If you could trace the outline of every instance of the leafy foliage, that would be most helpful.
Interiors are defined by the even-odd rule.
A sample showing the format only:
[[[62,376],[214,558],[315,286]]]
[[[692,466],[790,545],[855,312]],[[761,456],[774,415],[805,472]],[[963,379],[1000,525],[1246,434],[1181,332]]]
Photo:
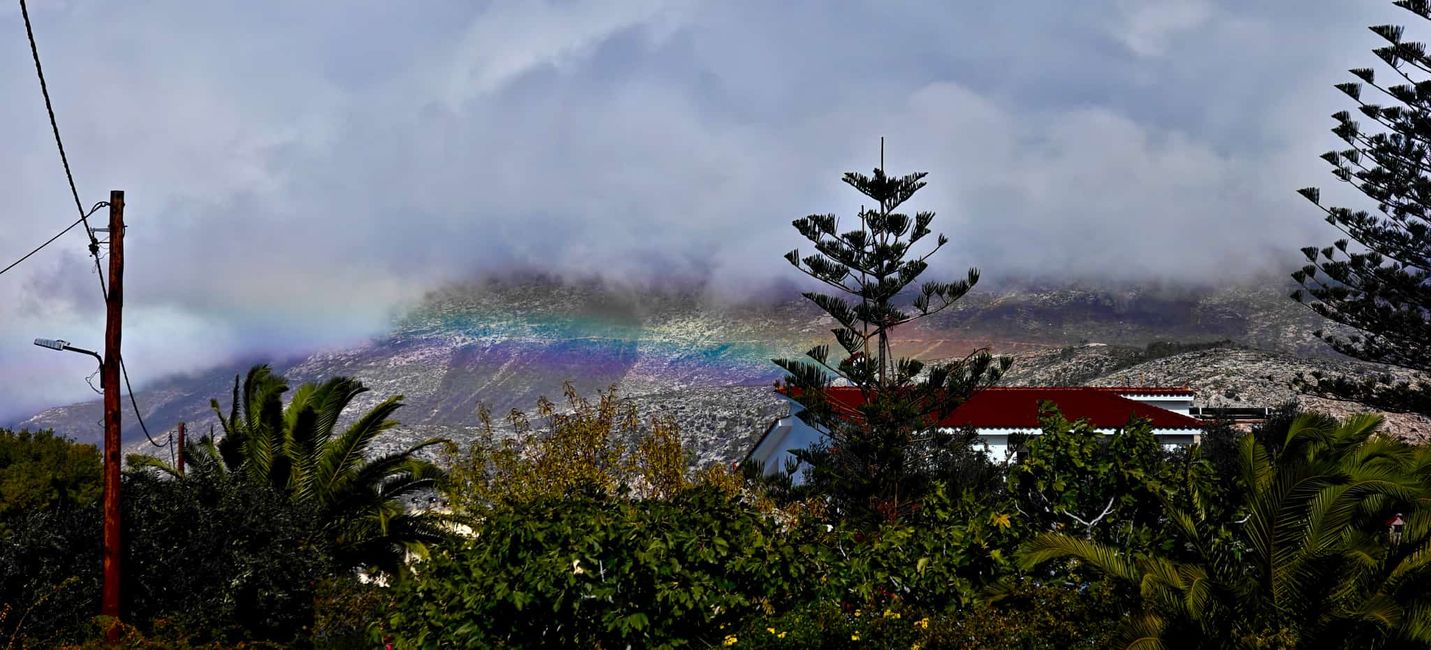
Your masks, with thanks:
[[[98,502],[77,508],[54,508],[25,511],[12,519],[12,529],[0,537],[0,638],[11,644],[38,646],[82,638],[89,621],[99,610],[100,562],[100,523]]]
[[[397,611],[389,620],[392,631],[410,647],[542,646],[547,647],[700,647],[720,640],[722,626],[777,606],[793,576],[809,569],[799,561],[796,548],[782,539],[773,521],[717,488],[706,486],[685,491],[669,499],[627,500],[598,495],[535,500],[494,511],[482,522],[478,533],[460,549],[439,551],[421,565],[413,582],[397,586]]]
[[[1240,519],[1219,519],[1193,484],[1191,508],[1178,508],[1165,498],[1163,507],[1181,551],[1177,558],[1153,552],[1124,553],[1104,544],[1061,533],[1042,533],[1028,544],[1020,557],[1026,569],[1056,558],[1072,558],[1141,592],[1144,610],[1125,630],[1129,647],[1362,647],[1390,642],[1431,645],[1431,596],[1423,587],[1431,567],[1431,500],[1427,451],[1372,434],[1381,421],[1373,416],[1359,416],[1340,422],[1319,415],[1298,415],[1274,448],[1249,435],[1242,437],[1238,469],[1244,495]],[[1404,530],[1393,541],[1384,522],[1397,512],[1409,512]]]
[[[1300,193],[1323,210],[1328,221],[1359,247],[1342,238],[1326,248],[1303,248],[1308,264],[1291,275],[1304,287],[1292,296],[1343,329],[1317,334],[1337,351],[1358,358],[1420,371],[1431,371],[1431,218],[1428,214],[1431,184],[1431,86],[1427,79],[1431,62],[1422,43],[1405,40],[1403,27],[1384,24],[1370,28],[1388,44],[1373,51],[1391,72],[1389,81],[1368,67],[1350,70],[1358,80],[1335,86],[1355,103],[1357,111],[1372,122],[1368,130],[1346,110],[1332,115],[1339,122],[1332,132],[1347,143],[1348,149],[1324,153],[1322,158],[1333,166],[1333,175],[1373,201],[1376,212],[1322,205],[1319,188],[1303,188]],[[1365,403],[1383,409],[1431,414],[1431,385],[1419,379],[1415,384],[1386,377],[1360,378],[1314,375],[1303,379],[1303,386],[1314,393]],[[1426,0],[1399,0],[1393,3],[1425,19],[1431,18]]]
[[[1020,579],[1002,588],[994,599],[978,603],[956,615],[934,617],[920,643],[923,647],[964,649],[1021,648],[1031,650],[1093,649],[1110,647],[1120,619],[1130,604],[1128,594],[1107,582],[1089,584],[1078,588],[1066,583],[1042,583],[1026,579]]]
[[[445,537],[445,520],[432,512],[409,512],[405,501],[434,488],[444,474],[434,464],[415,455],[424,448],[447,442],[442,439],[429,439],[401,451],[369,460],[366,453],[378,436],[398,424],[389,418],[401,405],[401,396],[389,397],[356,418],[343,431],[337,431],[341,416],[354,399],[369,390],[352,378],[340,377],[300,386],[285,407],[281,398],[288,389],[287,382],[264,365],[252,367],[242,385],[236,377],[229,415],[222,413],[217,400],[211,401],[225,434],[218,441],[205,437],[186,446],[192,474],[232,474],[268,487],[313,510],[328,535],[337,561],[349,566],[375,568],[393,575],[400,571],[407,553],[424,553],[427,545]],[[130,466],[151,467],[178,477],[177,469],[153,457],[130,457]]]
[[[8,530],[8,522],[28,512],[53,508],[81,507],[97,500],[102,490],[101,461],[98,449],[92,445],[75,443],[46,431],[36,432],[25,431],[15,432],[0,428],[0,534]]]
[[[208,475],[178,483],[138,473],[123,477],[123,620],[134,626],[136,634],[198,643],[264,640],[285,643],[307,638],[313,619],[313,583],[331,568],[311,512],[266,489],[256,489],[237,476]],[[38,646],[81,641],[97,632],[89,621],[99,609],[101,511],[98,503],[81,508],[32,511],[0,545],[0,611],[6,612],[2,629],[8,636]]]
[[[481,426],[478,436],[462,454],[449,457],[450,475],[446,490],[450,503],[466,513],[479,516],[500,505],[586,494],[613,496],[637,495],[661,498],[677,494],[688,486],[686,454],[679,437],[679,428],[670,417],[655,417],[643,423],[633,403],[623,402],[614,386],[601,393],[594,403],[578,394],[570,384],[565,385],[566,410],[559,410],[556,404],[542,397],[537,406],[535,426],[527,414],[514,410],[507,418],[513,429],[511,436],[501,436],[485,408],[479,411]]]
[[[883,610],[892,606],[910,606],[919,610],[941,612],[972,605],[980,593],[1012,569],[1012,555],[1021,537],[1015,527],[1024,525],[1017,515],[970,493],[957,500],[949,498],[941,485],[936,487],[919,508],[904,519],[867,531],[855,526],[839,526],[818,547],[813,558],[827,577],[824,594],[829,599],[865,609]]]
[[[932,233],[933,212],[920,211],[912,217],[897,210],[925,185],[923,172],[895,177],[876,167],[871,176],[850,171],[842,180],[877,204],[875,208],[860,208],[858,227],[842,232],[835,214],[815,214],[793,221],[796,230],[813,244],[816,252],[803,257],[794,249],[785,258],[803,273],[847,296],[809,292],[803,295],[837,321],[833,332],[842,352],[834,356],[826,344],[807,351],[808,361],[781,359],[773,361],[789,373],[782,389],[805,407],[799,417],[828,434],[829,443],[796,456],[815,469],[813,480],[826,482],[834,515],[887,519],[908,511],[928,486],[912,462],[937,446],[934,424],[980,387],[996,382],[1010,362],[981,349],[954,363],[928,365],[916,359],[895,359],[890,342],[893,328],[942,312],[963,297],[979,280],[978,270],[971,269],[961,281],[921,283],[911,300],[899,300],[928,267],[928,259],[949,241],[941,234],[923,255],[914,249]],[[855,409],[830,401],[825,390],[837,379],[859,388],[863,400]]]
[[[1163,450],[1146,422],[1136,420],[1112,434],[1101,434],[1085,421],[1070,422],[1051,404],[1045,403],[1040,414],[1041,434],[1027,438],[1025,456],[1008,468],[1008,488],[1030,526],[1037,530],[1062,532],[1121,545],[1143,547],[1153,541],[1162,526],[1160,501],[1174,498],[1182,484],[1195,478],[1189,473],[1210,470],[1189,457],[1179,457]]]

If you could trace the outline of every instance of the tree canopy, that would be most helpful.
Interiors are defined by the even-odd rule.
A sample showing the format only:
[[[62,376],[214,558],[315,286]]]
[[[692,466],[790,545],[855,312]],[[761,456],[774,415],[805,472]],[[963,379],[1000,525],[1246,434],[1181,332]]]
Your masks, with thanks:
[[[388,397],[340,429],[339,424],[352,400],[369,390],[356,380],[344,376],[299,386],[285,406],[281,396],[288,391],[287,381],[265,365],[252,367],[241,384],[236,376],[230,409],[225,415],[216,399],[211,402],[225,434],[218,441],[206,436],[185,446],[192,473],[237,474],[257,485],[265,485],[314,510],[332,540],[334,555],[340,562],[396,573],[401,569],[406,552],[423,552],[426,543],[443,539],[442,516],[409,509],[406,501],[434,488],[443,473],[434,463],[416,456],[419,450],[446,442],[439,438],[428,439],[397,452],[369,458],[367,453],[377,436],[398,424],[389,418],[401,405],[402,396]],[[178,477],[178,470],[153,457],[130,457],[131,466],[149,466]]]
[[[76,443],[47,431],[32,432],[25,430],[18,432],[0,429],[0,532],[5,529],[8,521],[27,512],[55,507],[82,506],[98,500],[102,490],[100,453],[94,445]]]
[[[804,256],[794,249],[784,257],[798,269],[836,293],[805,292],[804,296],[832,317],[837,325],[832,331],[841,351],[833,355],[828,344],[809,349],[806,360],[778,359],[774,362],[788,372],[782,389],[804,407],[799,417],[827,434],[829,441],[795,454],[808,465],[810,482],[823,484],[837,514],[879,513],[887,518],[908,509],[929,486],[921,487],[920,461],[948,439],[933,425],[979,388],[996,382],[1010,362],[980,349],[955,362],[930,364],[893,355],[891,336],[895,328],[940,313],[960,300],[980,279],[976,268],[957,281],[915,283],[929,267],[928,259],[950,241],[941,233],[923,253],[917,250],[932,234],[933,211],[920,211],[911,216],[899,209],[925,185],[926,171],[900,176],[888,175],[882,164],[869,175],[847,172],[842,180],[875,204],[858,210],[858,225],[844,230],[834,214],[813,214],[792,222],[796,230],[813,244],[815,252]],[[853,409],[828,400],[826,391],[836,381],[860,388],[862,404]]]
[[[1292,296],[1335,325],[1316,334],[1337,351],[1356,358],[1420,372],[1431,371],[1431,181],[1431,61],[1424,44],[1406,39],[1404,27],[1382,24],[1369,28],[1388,43],[1372,51],[1384,64],[1381,73],[1371,67],[1350,70],[1356,80],[1335,85],[1349,97],[1364,121],[1345,110],[1335,113],[1333,132],[1348,148],[1322,154],[1337,179],[1372,201],[1374,210],[1323,205],[1321,191],[1313,186],[1298,191],[1323,211],[1326,221],[1347,236],[1326,247],[1301,249],[1308,263],[1291,276],[1303,286]],[[1354,377],[1313,375],[1301,381],[1311,393],[1365,403],[1386,410],[1431,414],[1431,385],[1423,379],[1399,380],[1390,376]],[[1425,0],[1399,0],[1393,3],[1424,20],[1431,20],[1431,8]]]

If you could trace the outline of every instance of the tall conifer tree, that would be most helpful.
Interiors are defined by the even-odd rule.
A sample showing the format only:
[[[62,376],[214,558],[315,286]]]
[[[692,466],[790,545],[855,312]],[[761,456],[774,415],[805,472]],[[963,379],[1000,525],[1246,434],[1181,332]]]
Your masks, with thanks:
[[[928,268],[928,259],[949,242],[941,233],[922,255],[914,249],[932,233],[933,212],[919,211],[912,217],[898,209],[925,185],[925,171],[902,176],[887,176],[882,164],[869,176],[850,171],[842,180],[872,201],[875,207],[859,209],[857,227],[843,231],[835,214],[814,214],[792,222],[799,233],[814,244],[815,252],[805,257],[796,249],[784,256],[793,266],[836,291],[832,293],[807,292],[803,295],[831,316],[838,325],[832,330],[841,352],[833,354],[827,344],[807,351],[809,361],[780,359],[774,361],[789,373],[782,388],[805,408],[799,417],[828,435],[827,440],[795,455],[807,464],[809,484],[830,498],[837,515],[895,517],[917,501],[929,484],[931,464],[942,455],[940,447],[963,439],[939,431],[935,424],[978,389],[996,382],[1011,362],[980,349],[956,362],[929,364],[910,358],[895,358],[890,347],[894,328],[940,313],[964,296],[979,281],[978,269],[970,269],[964,279],[952,282],[926,282],[911,290],[917,278]],[[836,382],[858,388],[863,404],[854,408],[829,400],[827,390]]]
[[[1303,248],[1308,264],[1292,275],[1304,287],[1292,296],[1341,328],[1316,333],[1334,349],[1352,357],[1415,371],[1431,371],[1431,182],[1431,60],[1423,43],[1403,40],[1404,27],[1383,24],[1370,29],[1389,43],[1372,51],[1390,71],[1379,76],[1369,67],[1349,71],[1360,81],[1335,86],[1354,101],[1365,122],[1356,121],[1348,110],[1332,115],[1338,124],[1332,131],[1350,147],[1322,154],[1339,178],[1375,203],[1375,212],[1322,205],[1319,188],[1305,188],[1298,191],[1325,212],[1327,221],[1347,235],[1326,248]],[[1394,381],[1389,377],[1314,376],[1302,378],[1302,387],[1315,394],[1360,402],[1380,409],[1431,414],[1431,383]],[[1398,0],[1393,4],[1431,21],[1427,0]]]

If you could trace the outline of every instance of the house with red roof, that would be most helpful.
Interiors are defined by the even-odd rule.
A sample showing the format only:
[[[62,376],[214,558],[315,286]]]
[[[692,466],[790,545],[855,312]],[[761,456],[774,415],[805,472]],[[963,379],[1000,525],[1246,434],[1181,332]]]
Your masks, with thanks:
[[[1193,391],[1186,387],[992,387],[977,392],[938,423],[940,427],[951,429],[973,426],[993,459],[1005,459],[1011,434],[1039,434],[1038,414],[1042,402],[1052,402],[1069,421],[1085,420],[1097,431],[1110,434],[1125,427],[1133,418],[1145,420],[1151,425],[1154,436],[1166,446],[1194,444],[1205,425],[1204,421],[1192,416]],[[747,461],[757,463],[768,473],[782,471],[793,450],[809,447],[822,438],[823,434],[802,421],[797,415],[802,407],[789,397],[791,414],[772,423],[747,456]],[[854,411],[863,401],[859,389],[854,387],[833,387],[827,395],[839,410]]]

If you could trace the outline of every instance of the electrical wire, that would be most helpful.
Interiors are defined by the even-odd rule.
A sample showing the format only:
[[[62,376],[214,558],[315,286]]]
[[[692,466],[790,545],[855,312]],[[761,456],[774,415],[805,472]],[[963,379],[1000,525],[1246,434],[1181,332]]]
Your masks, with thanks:
[[[11,264],[0,270],[1,275],[15,267],[59,238],[84,221],[83,218],[77,220],[43,243]]]
[[[86,217],[90,216],[101,207],[107,206],[108,202],[99,202],[89,212],[34,249],[6,267],[0,270],[0,275],[14,268],[55,241],[77,225],[84,222]]]
[[[94,210],[88,213],[84,211],[63,144],[41,63],[26,0],[19,0],[20,6],[34,65],[54,137],[68,184],[77,209],[80,215],[79,221],[65,229],[61,234],[73,228],[77,223],[84,223],[89,242],[89,250],[94,261],[102,295],[108,302],[108,293],[100,260],[99,249],[99,242],[88,222],[88,218]],[[154,441],[145,424],[131,386],[125,365],[121,356],[119,360],[131,404],[135,411],[136,418],[149,442],[157,447],[165,446]]]
[[[107,291],[98,256],[99,243],[88,223],[88,217],[83,208],[63,144],[45,79],[29,14],[26,0],[19,0],[22,16],[36,71],[54,137],[72,196],[89,240],[89,249],[99,273],[99,279],[102,295],[107,296]]]
[[[143,432],[151,445],[163,448],[165,444],[156,442],[149,433],[143,419],[127,373],[127,368],[121,355],[119,360],[121,369],[127,392],[137,420],[140,425]]]

